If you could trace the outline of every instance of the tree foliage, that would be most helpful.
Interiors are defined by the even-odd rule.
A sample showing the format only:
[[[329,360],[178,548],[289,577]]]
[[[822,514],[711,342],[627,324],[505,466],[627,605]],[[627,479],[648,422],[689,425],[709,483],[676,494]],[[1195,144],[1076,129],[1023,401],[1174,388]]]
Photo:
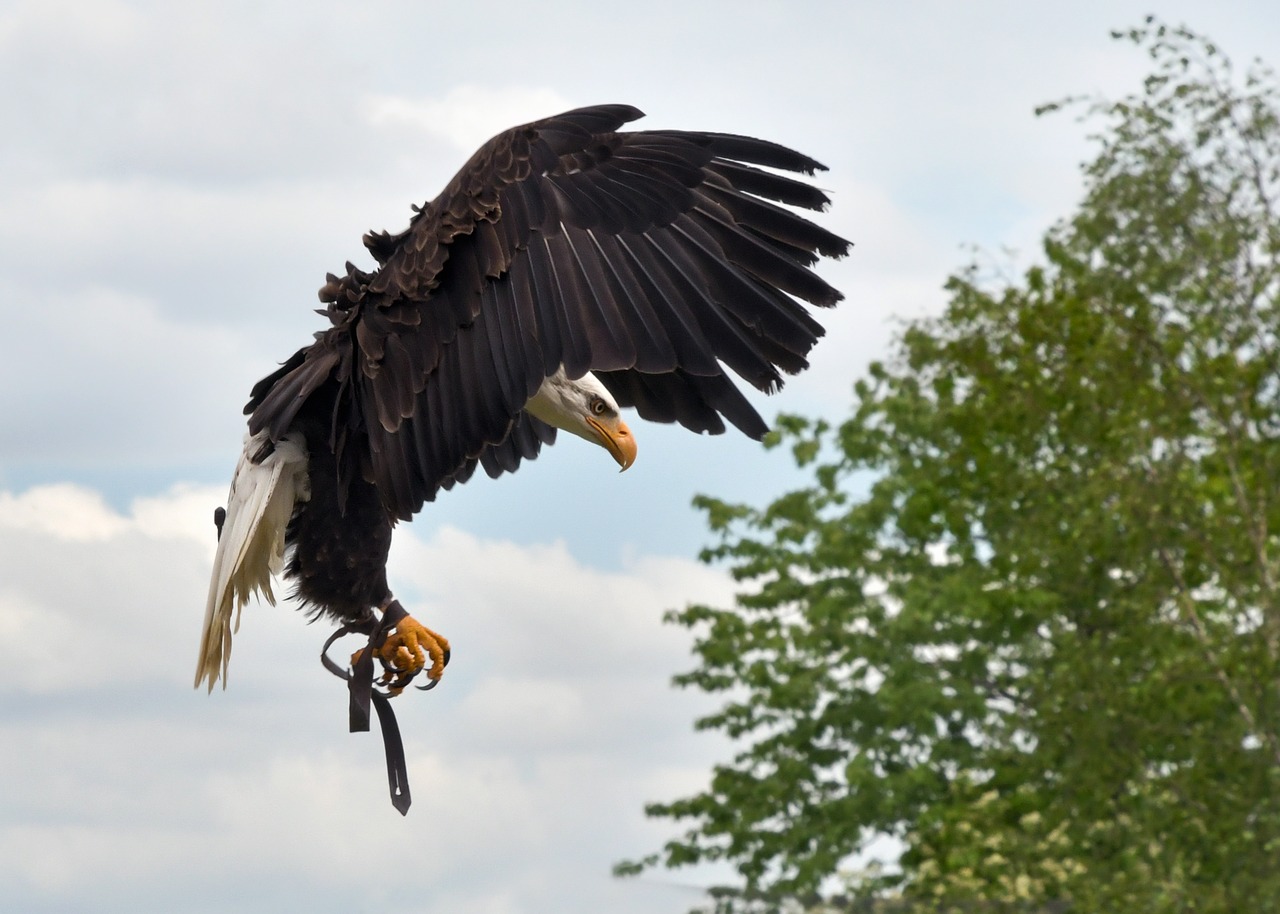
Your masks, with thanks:
[[[1149,52],[1154,70],[1134,97],[1086,105],[1099,142],[1078,211],[1046,234],[1043,261],[1012,282],[993,283],[974,265],[950,279],[946,313],[907,328],[893,358],[856,385],[853,415],[841,424],[784,416],[779,436],[812,480],[761,509],[699,498],[717,542],[703,558],[727,564],[741,587],[733,607],[691,606],[670,616],[695,632],[699,665],[676,683],[723,696],[723,706],[697,725],[733,736],[742,750],[714,770],[706,791],[647,810],[687,824],[685,836],[623,871],[728,860],[743,880],[721,894],[720,909],[775,911],[813,904],[842,880],[853,898],[893,898],[892,910],[1235,911],[1280,909],[1280,540],[1280,323],[1278,296],[1280,121],[1273,78],[1256,66],[1241,79],[1213,45],[1189,32],[1151,22],[1121,36]],[[906,849],[878,874],[841,875],[850,858],[887,833]]]

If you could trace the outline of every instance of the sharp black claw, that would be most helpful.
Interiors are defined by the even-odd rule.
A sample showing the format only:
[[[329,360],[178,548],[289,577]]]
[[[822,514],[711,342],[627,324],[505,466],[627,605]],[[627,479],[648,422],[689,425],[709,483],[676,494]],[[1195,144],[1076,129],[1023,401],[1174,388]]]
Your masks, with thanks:
[[[443,665],[447,666],[450,660],[451,656],[451,650],[446,648],[443,652]]]

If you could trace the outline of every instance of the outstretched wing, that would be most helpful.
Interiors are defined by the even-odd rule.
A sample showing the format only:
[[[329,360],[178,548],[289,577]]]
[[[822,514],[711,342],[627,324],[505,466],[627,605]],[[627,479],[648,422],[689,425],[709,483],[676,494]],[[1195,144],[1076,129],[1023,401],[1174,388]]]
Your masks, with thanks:
[[[761,391],[774,391],[785,373],[800,371],[823,329],[798,300],[829,307],[842,296],[810,270],[820,256],[843,256],[849,243],[778,203],[820,210],[829,200],[815,187],[766,168],[812,174],[823,165],[773,142],[720,133],[669,131],[617,132],[642,113],[626,105],[581,108],[502,133],[481,148],[435,200],[417,212],[405,232],[365,236],[379,268],[331,277],[320,293],[333,326],[251,401],[251,430],[283,435],[304,395],[332,374],[340,383],[334,435],[338,447],[350,433],[367,434],[371,473],[390,513],[407,519],[442,486],[466,478],[485,454],[530,455],[503,445],[520,423],[524,404],[562,364],[571,379],[593,371],[623,405],[634,406],[643,418],[682,424],[696,432],[723,432],[725,419],[754,438],[767,427],[728,375],[727,368]]]

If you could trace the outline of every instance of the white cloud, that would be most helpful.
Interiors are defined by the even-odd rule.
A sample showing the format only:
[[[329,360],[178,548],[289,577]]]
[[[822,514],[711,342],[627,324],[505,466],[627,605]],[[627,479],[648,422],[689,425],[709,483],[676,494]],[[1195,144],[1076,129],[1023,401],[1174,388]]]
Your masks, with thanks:
[[[367,101],[369,122],[376,127],[405,127],[446,138],[468,154],[495,134],[510,127],[573,108],[575,104],[553,89],[518,86],[492,88],[476,85],[458,85],[450,88],[441,97],[409,97],[398,95],[374,95]]]
[[[579,674],[642,672],[656,651],[663,660],[681,649],[682,637],[673,630],[653,627],[654,607],[668,608],[689,602],[722,599],[726,594],[723,574],[683,559],[642,556],[626,561],[623,572],[603,572],[577,563],[563,542],[523,548],[508,542],[482,541],[457,529],[443,528],[428,542],[401,536],[395,544],[389,568],[394,588],[410,608],[415,601],[403,589],[406,582],[425,598],[426,614],[457,619],[456,625],[503,631],[505,637],[492,643],[485,658],[505,670],[536,675],[553,671],[562,661]]]
[[[641,911],[652,892],[605,876],[612,861],[653,849],[662,832],[642,818],[642,803],[688,788],[719,742],[690,733],[703,702],[668,689],[669,675],[689,664],[685,636],[658,621],[664,609],[692,600],[724,600],[732,588],[722,574],[687,561],[635,555],[618,573],[583,567],[561,543],[524,548],[445,529],[423,542],[409,527],[399,530],[391,574],[416,614],[452,637],[456,657],[439,689],[397,701],[416,803],[402,822],[387,802],[380,738],[345,733],[345,689],[315,662],[327,626],[308,627],[292,609],[251,605],[237,637],[229,690],[208,697],[189,688],[213,535],[209,511],[224,492],[181,485],[116,512],[93,490],[62,484],[0,495],[0,763],[10,800],[0,832],[0,886],[11,903],[33,910],[94,905],[95,909],[276,910],[287,885],[297,904],[385,905],[407,910]],[[384,858],[376,872],[405,874],[370,883],[370,870],[351,861],[376,851]]]
[[[20,530],[41,532],[63,540],[73,541],[102,540],[120,535],[129,525],[127,520],[108,507],[101,495],[83,487],[68,483],[38,487],[18,496],[10,492],[0,492],[0,526]]]
[[[5,322],[10,341],[16,341],[0,365],[0,411],[6,418],[0,433],[0,454],[6,462],[52,463],[67,468],[127,459],[139,464],[156,461],[159,454],[201,456],[220,441],[239,442],[241,423],[237,411],[260,367],[251,363],[245,338],[226,327],[177,319],[162,312],[153,302],[100,287],[46,292],[34,308],[15,309]],[[10,282],[0,282],[0,295],[23,295]],[[234,394],[223,387],[227,380],[237,381]],[[51,353],[47,343],[55,339],[57,347]]]

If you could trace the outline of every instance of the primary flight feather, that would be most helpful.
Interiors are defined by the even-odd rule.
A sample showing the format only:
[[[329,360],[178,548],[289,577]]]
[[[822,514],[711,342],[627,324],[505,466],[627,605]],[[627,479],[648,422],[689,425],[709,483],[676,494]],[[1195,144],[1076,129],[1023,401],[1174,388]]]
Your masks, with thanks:
[[[271,600],[270,577],[282,569],[304,607],[345,624],[367,624],[394,603],[384,570],[393,526],[481,467],[493,478],[532,458],[563,429],[604,447],[625,470],[636,458],[636,444],[619,410],[630,406],[645,420],[680,423],[694,432],[722,433],[726,421],[757,440],[768,429],[729,373],[768,393],[807,365],[806,356],[823,331],[803,303],[828,308],[843,297],[811,270],[820,257],[846,255],[850,243],[795,212],[793,207],[820,211],[829,201],[815,186],[779,172],[811,174],[824,167],[809,157],[764,140],[715,132],[619,130],[642,113],[630,106],[606,105],[578,109],[503,132],[482,146],[434,200],[415,210],[407,230],[364,237],[377,267],[329,276],[320,293],[329,326],[252,389],[247,436],[222,522],[195,680],[211,689],[226,674],[233,618],[255,589]],[[393,695],[422,670],[435,682],[448,658],[448,642],[406,615],[375,648]]]

